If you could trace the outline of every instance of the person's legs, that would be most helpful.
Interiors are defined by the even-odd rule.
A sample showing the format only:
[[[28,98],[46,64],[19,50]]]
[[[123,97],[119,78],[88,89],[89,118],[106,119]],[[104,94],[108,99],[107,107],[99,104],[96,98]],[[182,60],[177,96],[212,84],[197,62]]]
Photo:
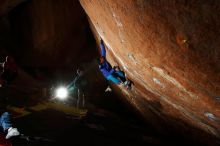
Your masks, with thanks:
[[[111,81],[115,84],[117,84],[117,85],[121,83],[121,80],[120,80],[116,77],[113,75],[109,75],[107,78],[107,80]]]
[[[83,90],[79,89],[78,90],[78,97],[77,104],[77,108],[84,108],[85,101],[84,96],[84,94]]]
[[[126,78],[124,72],[123,72],[119,70],[120,71],[116,71],[115,73],[118,78],[120,78],[120,79],[123,83],[123,84],[127,89],[131,89],[131,81],[130,81],[127,79]]]
[[[86,94],[82,93],[82,106],[84,109],[85,105],[85,95]]]
[[[0,120],[0,126],[2,126],[2,128],[3,128],[6,133],[7,131],[6,139],[8,139],[14,136],[16,136],[20,135],[19,130],[18,132],[17,128],[13,128],[11,123],[10,120],[10,116],[8,112],[4,112],[1,117]]]
[[[117,78],[118,76],[123,83],[124,81],[125,83],[126,79],[124,72],[123,72],[119,70],[120,71],[117,71],[114,73]]]
[[[10,121],[10,116],[8,112],[4,112],[1,117],[0,119],[0,123],[4,131],[5,131],[11,127],[12,127],[12,125]]]
[[[80,91],[81,90],[77,89],[77,108],[79,108],[80,98]]]

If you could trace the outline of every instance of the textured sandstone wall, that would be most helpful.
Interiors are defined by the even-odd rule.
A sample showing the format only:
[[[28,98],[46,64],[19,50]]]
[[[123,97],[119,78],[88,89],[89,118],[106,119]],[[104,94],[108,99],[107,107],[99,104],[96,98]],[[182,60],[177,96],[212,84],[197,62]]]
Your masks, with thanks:
[[[103,39],[108,47],[107,54],[108,60],[113,64],[119,64],[134,83],[134,88],[129,93],[123,89],[127,99],[147,118],[149,118],[148,113],[149,109],[161,118],[168,123],[174,121],[171,125],[177,128],[184,127],[184,124],[178,124],[179,121],[183,121],[188,124],[203,130],[220,138],[220,39],[219,35],[220,27],[220,1],[197,0],[187,0],[183,1],[177,0],[120,0],[80,0],[81,4],[87,13],[96,36],[98,33]],[[173,119],[169,121],[169,117]]]

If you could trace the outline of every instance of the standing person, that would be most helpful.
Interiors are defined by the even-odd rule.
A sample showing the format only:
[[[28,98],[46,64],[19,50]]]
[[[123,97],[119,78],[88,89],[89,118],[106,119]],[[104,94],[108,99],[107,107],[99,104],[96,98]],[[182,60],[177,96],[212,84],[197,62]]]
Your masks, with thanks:
[[[85,72],[81,71],[83,70],[77,69],[77,74],[73,81],[67,86],[67,88],[70,92],[74,90],[76,90],[77,94],[77,108],[79,107],[80,103],[81,100],[82,104],[81,104],[83,108],[85,105],[85,96],[88,90],[87,88],[89,88],[88,85],[88,81],[85,76]]]
[[[10,116],[8,112],[5,112],[1,115],[0,120],[0,127],[2,127],[2,129],[3,129],[5,133],[7,133],[5,138],[8,139],[12,137],[20,135],[19,130],[18,132],[17,128],[13,128],[11,123],[10,120]]]
[[[102,39],[101,38],[100,44],[101,52],[101,56],[99,60],[99,68],[102,73],[106,79],[114,83],[115,84],[119,85],[123,83],[126,88],[130,88],[131,84],[131,82],[130,81],[126,79],[124,72],[122,72],[118,66],[116,66],[112,68],[112,67],[108,61],[106,59],[106,51],[104,43]]]
[[[1,83],[4,84],[4,83],[9,84],[17,77],[18,73],[18,69],[12,57],[8,56],[7,56],[5,60],[5,62],[1,63],[2,68],[1,79]]]

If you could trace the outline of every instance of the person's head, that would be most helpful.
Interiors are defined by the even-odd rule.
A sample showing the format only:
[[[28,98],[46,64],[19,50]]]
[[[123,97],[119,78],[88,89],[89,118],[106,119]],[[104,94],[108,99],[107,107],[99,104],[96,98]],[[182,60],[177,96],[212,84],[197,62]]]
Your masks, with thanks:
[[[101,56],[100,59],[100,63],[103,63],[105,61],[105,57]]]
[[[79,69],[77,69],[77,73],[78,75],[82,75],[83,73],[83,71]]]

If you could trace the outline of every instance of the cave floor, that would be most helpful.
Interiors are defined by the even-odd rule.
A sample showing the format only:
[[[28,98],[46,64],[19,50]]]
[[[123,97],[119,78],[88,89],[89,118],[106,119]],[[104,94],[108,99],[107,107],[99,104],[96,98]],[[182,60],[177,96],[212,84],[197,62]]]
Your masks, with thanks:
[[[152,127],[148,125],[133,113],[123,112],[127,109],[118,109],[120,106],[113,110],[106,108],[101,108],[93,105],[89,105],[89,109],[77,109],[74,105],[70,105],[62,102],[55,102],[46,100],[42,97],[35,98],[41,94],[37,94],[30,90],[24,90],[18,89],[15,96],[10,92],[11,90],[15,91],[14,87],[8,87],[4,90],[1,90],[1,103],[2,111],[6,110],[12,113],[13,121],[14,126],[18,128],[21,133],[30,138],[27,141],[27,137],[18,137],[10,140],[16,146],[24,146],[29,145],[33,146],[68,145],[92,145],[96,146],[111,145],[117,146],[126,145],[130,146],[153,145],[185,145],[191,143],[176,135],[175,136],[158,134]],[[109,103],[103,102],[104,105]],[[29,95],[35,95],[33,97]],[[125,108],[122,105],[121,108]]]
[[[162,135],[158,135],[151,127],[147,127],[143,125],[136,119],[129,118],[121,117],[113,113],[107,111],[99,110],[91,112],[92,113],[88,112],[86,116],[80,118],[80,117],[65,113],[61,111],[57,111],[53,109],[49,109],[41,111],[32,113],[32,114],[19,118],[15,120],[17,126],[23,134],[30,136],[33,141],[27,141],[27,140],[18,138],[14,140],[15,145],[23,145],[21,146],[30,145],[84,145],[105,146],[120,145],[138,146],[145,145],[172,145],[187,144],[182,138],[176,137],[167,137]]]

